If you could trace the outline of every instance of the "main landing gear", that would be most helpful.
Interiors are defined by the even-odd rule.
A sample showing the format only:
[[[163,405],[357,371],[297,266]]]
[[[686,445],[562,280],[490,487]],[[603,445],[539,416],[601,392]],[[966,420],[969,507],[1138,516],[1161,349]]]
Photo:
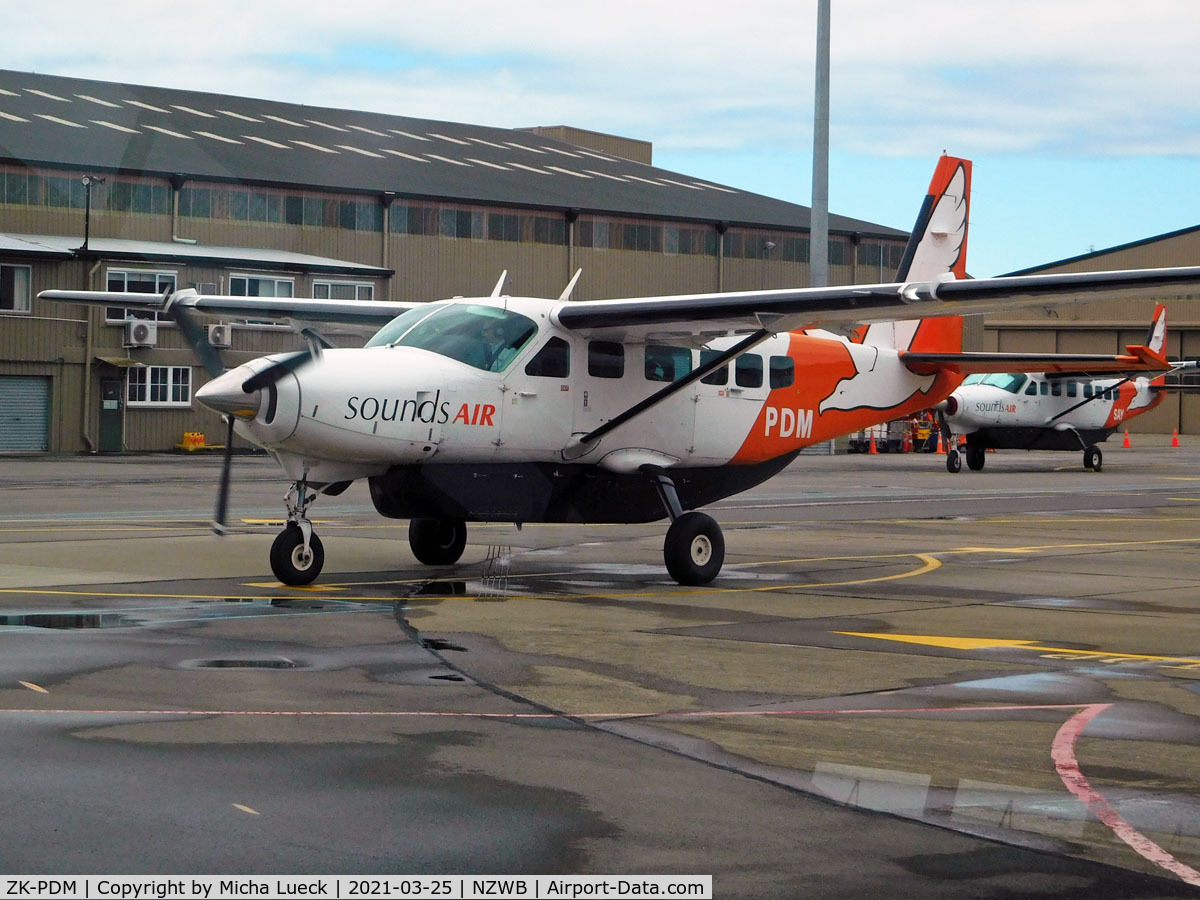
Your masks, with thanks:
[[[681,585],[702,585],[711,582],[721,570],[724,558],[724,539],[719,525],[711,516],[695,511],[683,511],[672,479],[659,467],[643,467],[655,480],[655,486],[672,521],[664,540],[664,560],[669,574]]]
[[[1095,445],[1090,445],[1084,450],[1083,463],[1085,468],[1097,472],[1101,471],[1103,456],[1099,447]]]

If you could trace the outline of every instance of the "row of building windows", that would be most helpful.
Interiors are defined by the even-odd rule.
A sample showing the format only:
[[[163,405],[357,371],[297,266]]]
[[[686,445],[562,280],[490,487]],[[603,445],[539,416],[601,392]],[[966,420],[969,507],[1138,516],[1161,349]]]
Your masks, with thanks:
[[[144,293],[161,295],[176,290],[176,273],[172,271],[130,270],[111,268],[106,274],[107,291]],[[294,296],[294,278],[241,274],[233,274],[229,280],[229,293],[233,296],[290,298]],[[313,297],[317,299],[356,300],[374,300],[374,284],[367,282],[341,281],[316,279],[312,282]],[[112,306],[106,308],[106,322],[118,324],[135,319],[171,321],[157,312]],[[4,308],[2,304],[4,277],[3,269],[28,267],[5,267],[0,267],[0,309]],[[215,293],[216,285],[212,285],[213,290],[203,289],[199,293]],[[28,273],[26,272],[26,297],[28,293]]]
[[[384,229],[384,207],[376,198],[353,200],[233,188],[184,186],[179,193],[179,214],[184,217],[318,227],[379,233]],[[495,212],[461,207],[395,202],[390,207],[390,233],[547,244],[565,247],[569,233],[564,216]],[[722,246],[716,229],[622,221],[588,216],[579,218],[574,239],[577,247],[676,254],[717,256]],[[12,204],[84,209],[87,193],[79,178],[0,172],[0,201]],[[91,208],[100,211],[170,214],[170,188],[165,185],[127,181],[110,176],[104,183],[93,183]],[[791,262],[809,262],[809,240],[807,236],[775,235],[732,229],[725,234],[724,253],[727,258],[774,259]],[[858,246],[857,263],[893,271],[899,266],[903,245],[863,241]],[[855,259],[850,242],[833,238],[829,244],[829,264],[848,265]]]

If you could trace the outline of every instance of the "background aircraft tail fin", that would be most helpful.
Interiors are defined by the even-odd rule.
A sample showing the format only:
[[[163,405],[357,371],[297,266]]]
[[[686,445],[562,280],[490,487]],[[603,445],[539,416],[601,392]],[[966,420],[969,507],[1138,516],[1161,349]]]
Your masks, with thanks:
[[[1158,304],[1155,309],[1145,343],[1148,348],[1156,353],[1161,355],[1165,353],[1165,347],[1167,327],[1167,307],[1163,304]]]

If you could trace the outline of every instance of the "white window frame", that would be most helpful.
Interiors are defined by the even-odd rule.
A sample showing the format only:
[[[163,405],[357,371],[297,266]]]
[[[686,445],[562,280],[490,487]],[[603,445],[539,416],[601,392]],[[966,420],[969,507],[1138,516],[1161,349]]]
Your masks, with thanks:
[[[244,273],[233,273],[229,276],[230,294],[234,296],[246,296],[269,297],[291,298],[295,296],[295,277],[279,277],[268,275]],[[248,288],[251,281],[259,283],[259,291],[256,295],[249,293]],[[237,280],[242,280],[248,283],[240,286],[245,292],[240,294],[238,290],[239,285],[234,284]],[[262,292],[262,286],[271,283],[271,293]],[[279,287],[285,285],[287,293],[279,293]]]
[[[137,276],[138,281],[153,278],[157,290],[146,294],[154,293],[161,296],[168,285],[174,291],[178,283],[178,272],[174,270],[123,268],[109,268],[105,276],[105,284],[107,290],[115,276],[119,276],[127,287],[130,275]],[[128,321],[137,320],[152,320],[167,324],[174,324],[171,320],[156,312],[115,306],[105,307],[105,320],[107,324],[123,324]]]
[[[363,300],[370,301],[374,300],[374,284],[370,282],[332,279],[322,279],[313,281],[312,295],[314,299],[331,299],[334,287],[352,287],[355,301]]]
[[[144,366],[127,369],[126,401],[129,407],[185,408],[191,407],[192,368],[187,366]]]
[[[16,313],[21,314],[27,314],[31,312],[31,299],[32,267],[23,265],[0,264],[0,271],[13,270],[13,284],[12,307],[0,306],[0,314]],[[6,299],[0,296],[0,301]],[[2,276],[0,276],[0,283],[2,283]]]

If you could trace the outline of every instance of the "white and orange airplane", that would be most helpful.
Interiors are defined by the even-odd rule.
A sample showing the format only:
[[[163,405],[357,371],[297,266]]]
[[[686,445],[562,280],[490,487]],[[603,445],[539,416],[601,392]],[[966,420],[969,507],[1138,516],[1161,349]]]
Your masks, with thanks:
[[[1061,361],[1043,372],[975,374],[968,376],[954,392],[935,407],[947,449],[946,466],[951,473],[961,471],[962,458],[950,439],[950,433],[964,436],[967,468],[977,471],[983,469],[988,449],[1082,450],[1084,467],[1098,472],[1104,458],[1098,445],[1134,417],[1156,408],[1174,387],[1165,384],[1165,374],[1154,377],[1133,374],[1123,377],[1091,378],[1075,369],[1063,370]],[[1160,358],[1164,351],[1167,328],[1167,306],[1158,304],[1151,322],[1144,349]],[[1144,370],[1142,347],[1127,347],[1126,359],[1134,371]],[[1192,370],[1198,366],[1196,361],[1171,362],[1170,371]],[[1061,356],[1059,360],[1082,363],[1080,357]]]
[[[568,300],[579,273],[557,299],[505,296],[502,278],[489,296],[420,304],[205,296],[186,289],[166,296],[49,290],[41,298],[153,309],[176,321],[214,378],[196,392],[195,401],[227,417],[231,429],[271,453],[293,482],[285,500],[289,520],[270,551],[272,570],[284,584],[308,584],[321,570],[325,553],[306,512],[318,494],[336,495],[355,479],[367,478],[375,508],[384,516],[410,519],[409,542],[416,559],[431,565],[453,565],[464,551],[468,521],[634,523],[670,518],[663,550],[667,570],[680,584],[708,584],[722,569],[725,542],[718,523],[697,508],[752,487],[783,469],[803,447],[934,406],[951,395],[969,371],[1026,371],[1041,367],[1042,357],[961,353],[961,314],[1094,299],[1159,296],[1200,286],[1200,267],[977,279],[964,278],[971,163],[942,156],[895,283],[584,301]],[[226,372],[195,318],[195,313],[285,320],[308,338],[308,350],[265,357]],[[319,321],[383,323],[363,349],[325,347],[312,325]],[[1148,371],[1167,368],[1160,356],[1146,348],[1142,364]],[[223,530],[228,464],[218,501],[217,528]],[[851,338],[811,328],[817,325],[856,329]]]

